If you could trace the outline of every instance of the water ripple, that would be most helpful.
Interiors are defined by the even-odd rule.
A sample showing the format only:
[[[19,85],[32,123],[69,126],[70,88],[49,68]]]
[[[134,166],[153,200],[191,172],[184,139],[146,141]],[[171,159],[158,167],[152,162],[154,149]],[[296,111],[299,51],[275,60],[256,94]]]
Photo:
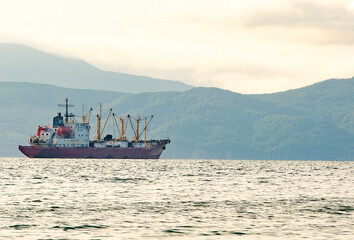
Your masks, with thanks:
[[[316,239],[351,239],[354,234],[354,219],[353,162],[290,161],[192,160],[142,160],[48,159],[0,158],[0,186],[1,190],[0,213],[0,239],[165,239],[169,238],[188,239],[295,239],[301,238]]]

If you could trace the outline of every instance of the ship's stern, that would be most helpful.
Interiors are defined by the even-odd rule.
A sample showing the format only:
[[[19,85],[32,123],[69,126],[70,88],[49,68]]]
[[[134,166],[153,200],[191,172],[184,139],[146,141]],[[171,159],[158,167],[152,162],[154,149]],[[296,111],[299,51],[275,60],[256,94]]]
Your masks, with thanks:
[[[34,158],[35,157],[39,154],[40,150],[40,148],[39,147],[29,146],[23,146],[19,145],[19,150],[25,155],[30,158]]]

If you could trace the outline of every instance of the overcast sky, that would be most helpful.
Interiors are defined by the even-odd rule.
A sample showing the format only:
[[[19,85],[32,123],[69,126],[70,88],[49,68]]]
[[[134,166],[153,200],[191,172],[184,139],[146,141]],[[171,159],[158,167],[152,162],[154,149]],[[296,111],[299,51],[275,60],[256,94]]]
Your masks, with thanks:
[[[181,0],[132,0],[128,1],[114,0],[0,0],[0,42],[9,42],[26,44],[47,51],[61,55],[83,59],[102,69],[180,81],[196,86],[213,86],[243,93],[258,93],[275,92],[304,86],[330,78],[349,78],[354,76],[354,0]]]

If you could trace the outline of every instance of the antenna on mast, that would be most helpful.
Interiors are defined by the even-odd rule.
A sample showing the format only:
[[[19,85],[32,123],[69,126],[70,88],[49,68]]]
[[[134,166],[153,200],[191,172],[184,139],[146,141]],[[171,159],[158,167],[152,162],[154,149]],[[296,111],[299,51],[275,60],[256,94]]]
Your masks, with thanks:
[[[71,112],[69,115],[68,110],[69,107],[74,107],[74,105],[68,103],[68,99],[66,96],[65,103],[66,104],[58,104],[59,107],[64,107],[66,108],[65,117],[65,122],[68,123],[68,118],[70,117],[74,117],[74,116]]]

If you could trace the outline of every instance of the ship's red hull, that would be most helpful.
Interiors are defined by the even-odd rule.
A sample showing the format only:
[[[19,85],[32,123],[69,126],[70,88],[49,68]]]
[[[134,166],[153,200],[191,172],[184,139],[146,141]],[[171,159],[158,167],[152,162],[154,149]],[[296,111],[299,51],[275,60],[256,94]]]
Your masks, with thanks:
[[[107,147],[102,148],[88,147],[84,148],[70,147],[48,147],[26,146],[19,146],[19,150],[25,155],[31,158],[102,158],[125,159],[159,159],[160,156],[165,147],[164,143],[156,145],[157,146],[146,148],[131,148],[129,147],[125,148]]]

